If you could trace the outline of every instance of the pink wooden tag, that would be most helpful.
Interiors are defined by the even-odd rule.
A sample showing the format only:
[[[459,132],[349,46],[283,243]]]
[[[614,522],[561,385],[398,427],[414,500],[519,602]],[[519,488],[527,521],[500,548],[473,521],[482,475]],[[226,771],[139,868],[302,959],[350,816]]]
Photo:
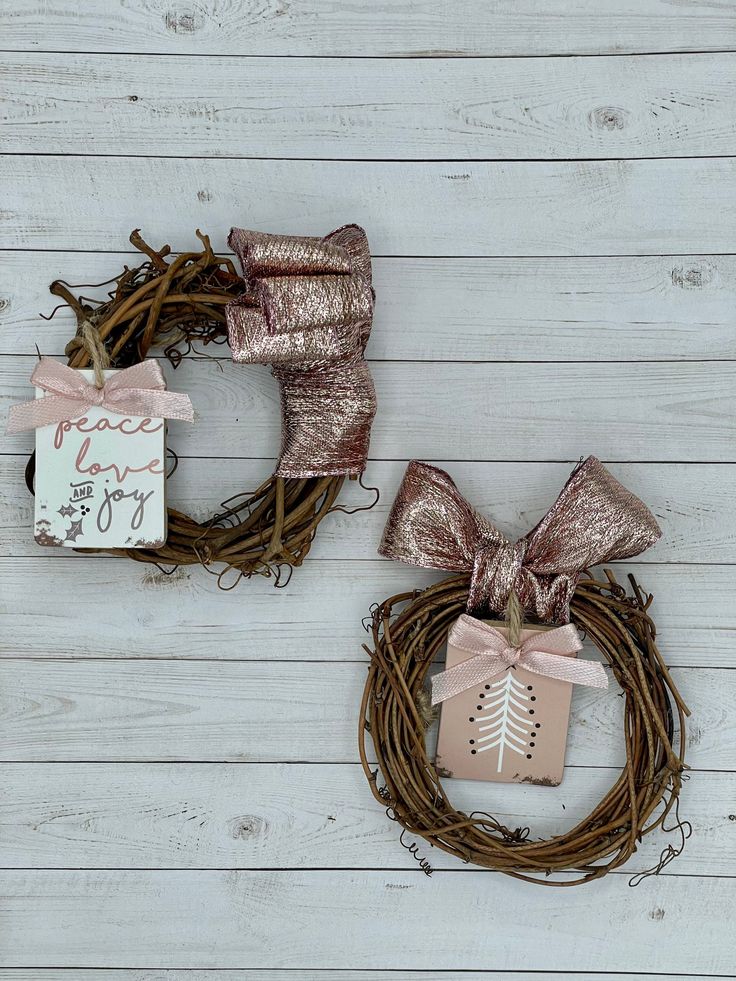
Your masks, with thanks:
[[[572,683],[537,675],[522,668],[515,667],[447,700],[442,705],[435,765],[444,776],[500,782],[518,782],[554,786],[562,781],[572,690]],[[447,669],[472,656],[448,644],[446,665]],[[522,630],[521,641],[551,627],[535,626]],[[507,632],[504,622],[490,621],[504,636]]]

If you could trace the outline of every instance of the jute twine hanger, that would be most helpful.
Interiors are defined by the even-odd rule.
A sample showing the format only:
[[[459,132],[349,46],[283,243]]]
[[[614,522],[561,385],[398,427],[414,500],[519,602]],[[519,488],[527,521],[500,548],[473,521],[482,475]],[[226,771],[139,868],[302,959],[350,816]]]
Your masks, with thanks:
[[[94,384],[99,389],[103,389],[105,382],[104,372],[110,368],[110,358],[97,328],[91,320],[86,319],[79,324],[76,336],[66,345],[65,354],[69,358],[80,349],[84,349],[88,353],[94,374]]]

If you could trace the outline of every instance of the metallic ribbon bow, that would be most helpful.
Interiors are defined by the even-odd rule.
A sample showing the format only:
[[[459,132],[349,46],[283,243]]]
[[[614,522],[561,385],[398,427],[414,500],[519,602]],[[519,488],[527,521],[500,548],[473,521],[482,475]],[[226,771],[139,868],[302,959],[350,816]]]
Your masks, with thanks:
[[[595,457],[588,457],[572,474],[553,506],[531,532],[511,544],[491,522],[478,514],[462,496],[447,472],[416,460],[409,464],[388,519],[379,551],[384,556],[421,567],[472,573],[467,608],[469,612],[505,612],[511,592],[515,592],[523,609],[548,624],[569,622],[569,605],[580,574],[593,565],[638,554],[656,542],[662,534],[652,514],[641,501],[619,483]]]
[[[357,475],[365,469],[371,425],[376,409],[375,389],[363,353],[371,330],[374,296],[371,284],[371,261],[365,232],[356,225],[346,225],[323,238],[274,235],[233,228],[227,241],[241,260],[246,292],[225,308],[230,345],[235,362],[270,364],[280,387],[282,418],[282,447],[275,475],[283,477],[308,477],[334,475]]]
[[[86,380],[82,372],[51,358],[42,357],[31,375],[32,384],[50,394],[41,398],[12,406],[9,413],[8,432],[14,433],[80,417],[94,405],[119,414],[138,417],[176,419],[192,421],[194,416],[188,395],[166,391],[166,384],[159,363],[154,360],[147,360],[116,372],[107,379],[101,389]]]
[[[437,704],[490,679],[516,665],[536,674],[572,683],[601,688],[608,687],[608,679],[602,664],[568,656],[583,648],[583,644],[575,627],[569,624],[547,631],[537,632],[515,648],[510,646],[505,636],[495,627],[465,614],[460,616],[451,629],[447,640],[453,647],[474,655],[432,678],[432,705]]]

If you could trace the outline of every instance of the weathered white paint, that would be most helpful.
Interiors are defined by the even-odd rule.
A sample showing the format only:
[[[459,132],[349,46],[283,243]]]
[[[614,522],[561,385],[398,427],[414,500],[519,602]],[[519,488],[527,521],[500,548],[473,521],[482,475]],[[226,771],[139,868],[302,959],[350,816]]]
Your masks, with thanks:
[[[75,969],[74,981],[261,981],[261,970],[210,970],[200,971],[187,969],[185,973],[175,970],[158,969],[150,970],[85,969]],[[504,971],[462,971],[462,981],[560,981],[560,973]],[[12,969],[0,970],[0,981],[69,981],[70,971],[63,969]],[[329,981],[396,981],[395,971],[330,970]],[[639,981],[640,976],[607,972],[603,974],[586,972],[574,976],[581,981]],[[410,977],[414,981],[448,981],[447,971],[419,971],[412,969]],[[695,981],[703,975],[679,974],[657,974],[657,981]],[[268,981],[294,981],[294,971],[268,970]],[[300,981],[325,981],[325,972],[305,969],[299,972]]]
[[[286,69],[281,58],[242,58],[158,57],[95,54],[5,54],[3,71],[9,107],[3,126],[5,152],[26,152],[29,145],[29,127],[47,153],[77,153],[81,144],[91,153],[227,157],[471,159],[657,157],[728,154],[736,152],[736,53],[652,57],[416,60],[336,59],[294,59]]]
[[[117,764],[3,764],[0,771],[4,794],[0,806],[0,864],[5,868],[330,868],[405,869],[409,867],[395,827],[374,799],[359,764]],[[569,768],[561,787],[497,786],[477,781],[447,780],[443,783],[455,806],[467,812],[488,811],[510,828],[530,827],[534,836],[554,836],[585,818],[619,776],[615,768]],[[691,823],[693,831],[680,858],[667,871],[690,875],[731,875],[734,834],[733,816],[736,774],[692,771],[680,815]],[[652,868],[666,844],[680,845],[679,835],[656,831],[646,836],[626,871]],[[432,867],[467,872],[473,868],[438,849],[427,849]]]
[[[68,316],[45,326],[51,278],[97,282],[119,271],[131,226],[178,249],[196,246],[196,224],[221,248],[230,224],[320,234],[350,219],[366,224],[374,255],[378,303],[371,349],[382,400],[368,476],[384,493],[375,512],[325,520],[311,556],[284,593],[258,579],[224,595],[199,567],[171,576],[109,556],[49,556],[26,540],[30,504],[20,473],[29,442],[7,440],[0,463],[3,758],[29,761],[0,765],[0,865],[33,865],[3,875],[2,981],[364,981],[394,978],[540,981],[572,976],[589,981],[736,973],[731,937],[734,671],[734,649],[733,298],[736,169],[732,158],[532,162],[533,158],[660,157],[733,153],[732,54],[619,57],[629,52],[736,51],[736,5],[702,0],[531,0],[377,3],[93,0],[80,5],[22,0],[0,5],[0,27],[4,57],[3,150],[0,227],[4,277],[0,292],[0,382],[11,399],[27,396],[18,354],[60,353],[72,330]],[[407,456],[442,458],[470,498],[514,536],[527,530],[555,496],[572,460],[593,451],[654,508],[666,537],[630,569],[653,591],[662,647],[693,709],[688,757],[697,768],[683,792],[682,812],[696,832],[670,874],[630,891],[625,873],[580,890],[543,891],[429,856],[456,869],[425,880],[371,796],[356,762],[356,708],[365,673],[360,619],[372,601],[439,576],[369,559]],[[204,516],[216,498],[261,481],[277,448],[276,393],[265,369],[235,372],[199,362],[176,375],[200,403],[197,436],[171,435],[175,448],[216,458],[184,461],[170,485],[173,498]],[[578,692],[575,701],[568,775],[560,788],[503,788],[497,803],[518,824],[554,832],[588,807],[620,761],[620,698]],[[431,60],[436,54],[494,56],[586,54],[618,57]],[[211,157],[365,157],[373,160],[159,159],[190,154]],[[649,838],[630,870],[656,858],[659,839]],[[490,787],[457,785],[468,808]],[[414,62],[374,58],[385,54],[423,56]]]
[[[736,495],[736,467],[720,464],[625,463],[607,463],[617,478],[649,505],[662,528],[662,539],[636,559],[638,563],[687,563],[710,564],[736,562],[736,515],[730,505]],[[463,494],[479,511],[492,519],[509,538],[515,539],[531,530],[553,503],[577,461],[558,463],[523,463],[432,460],[451,473]],[[373,560],[395,494],[406,467],[407,460],[371,461],[364,480],[380,489],[381,497],[373,508],[352,514],[337,511],[322,521],[309,558]],[[170,505],[202,521],[211,517],[225,500],[259,485],[273,467],[269,459],[183,458],[166,486]],[[55,553],[39,547],[31,537],[33,499],[25,484],[26,455],[0,455],[0,556],[56,559]],[[347,510],[372,504],[374,493],[349,480],[342,489],[339,505]],[[100,556],[88,556],[77,564],[78,573],[82,565]],[[698,573],[694,573],[693,589],[697,589]],[[411,576],[405,568],[398,576]],[[240,433],[232,432],[233,443]],[[178,373],[172,380],[178,385]],[[695,602],[702,605],[702,595]]]
[[[553,162],[400,162],[228,159],[182,159],[93,157],[82,155],[64,157],[27,155],[6,157],[0,195],[0,248],[123,249],[133,226],[142,225],[143,236],[153,243],[167,242],[179,250],[201,247],[193,231],[197,226],[211,235],[214,248],[222,249],[230,226],[239,225],[275,232],[322,235],[350,220],[367,227],[373,254],[427,256],[540,256],[736,252],[736,165],[732,158]]]
[[[732,463],[736,458],[736,418],[731,410],[735,373],[733,362],[581,363],[557,364],[372,362],[380,410],[373,425],[370,452],[373,460],[424,458],[507,460],[575,460],[592,452],[607,460]],[[193,424],[173,420],[168,427],[170,445],[180,455],[272,458],[280,443],[280,412],[277,387],[266,367],[221,361],[186,359],[176,371],[176,388],[189,394],[197,414]],[[0,407],[27,397],[34,357],[0,357],[0,382],[4,392]],[[4,448],[17,452],[30,450],[34,436],[23,433],[5,439]],[[167,372],[173,386],[173,370]]]
[[[273,580],[258,578],[240,584],[232,593],[220,591],[215,578],[196,566],[178,570],[171,577],[154,568],[117,558],[78,555],[52,560],[39,555],[34,558],[0,560],[0,577],[4,584],[2,606],[5,628],[0,638],[1,656],[43,658],[152,658],[297,661],[301,659],[338,662],[362,659],[361,646],[367,639],[360,626],[374,602],[439,581],[444,575],[381,561],[322,561],[313,556],[294,574],[287,591],[274,588]],[[736,615],[732,602],[736,586],[736,566],[648,565],[628,563],[614,567],[618,578],[625,585],[627,572],[634,573],[642,588],[655,594],[652,612],[658,624],[658,643],[669,665],[736,668]],[[68,612],[85,596],[85,613],[70,629]],[[38,595],[44,596],[43,611],[38,612]]]
[[[369,350],[372,359],[444,361],[640,361],[736,358],[736,333],[733,329],[733,311],[736,304],[736,257],[731,255],[625,256],[602,258],[374,258],[373,263],[376,309]],[[53,280],[103,282],[142,258],[139,253],[9,252],[1,258],[6,276],[0,283],[0,354],[35,354],[36,343],[44,354],[60,356],[76,328],[76,320],[66,307],[49,322],[40,319],[57,305],[47,288]],[[82,289],[85,295],[105,297],[108,287]]]
[[[196,4],[147,0],[86,0],[83,9],[70,0],[57,0],[52,7],[37,0],[25,0],[0,7],[0,23],[5,47],[20,50],[42,50],[168,53],[207,55],[366,56],[451,57],[469,55],[531,55],[724,50],[736,48],[736,14],[730,2],[690,0],[606,0],[605,10],[585,0],[456,0],[449,9],[431,0],[385,0],[347,5],[339,0],[302,0],[295,4],[266,0],[257,4],[226,0],[200,0]]]
[[[4,722],[0,744],[1,761],[139,761],[288,762],[296,759],[314,762],[356,762],[358,710],[369,658],[356,646],[357,662],[270,662],[123,660],[48,661],[6,658],[0,661],[0,708]],[[673,677],[694,716],[688,731],[688,762],[695,767],[720,770],[736,769],[733,733],[736,725],[732,671],[694,667],[673,669]],[[611,690],[574,689],[567,760],[570,765],[617,766],[623,763],[624,744],[621,735],[623,701],[612,684]]]
[[[429,880],[417,869],[403,872],[263,871],[5,871],[3,878],[4,928],[14,941],[0,950],[0,963],[7,967],[20,962],[49,967],[71,959],[76,966],[234,968],[246,961],[251,968],[383,968],[389,961],[395,970],[452,968],[459,963],[478,970],[493,962],[524,970],[592,971],[634,963],[644,972],[697,971],[730,975],[736,965],[732,946],[719,940],[728,926],[733,887],[731,878],[697,879],[698,916],[693,916],[692,883],[677,876],[660,876],[632,894],[623,875],[614,875],[588,888],[521,888],[518,883],[489,872],[436,872]]]

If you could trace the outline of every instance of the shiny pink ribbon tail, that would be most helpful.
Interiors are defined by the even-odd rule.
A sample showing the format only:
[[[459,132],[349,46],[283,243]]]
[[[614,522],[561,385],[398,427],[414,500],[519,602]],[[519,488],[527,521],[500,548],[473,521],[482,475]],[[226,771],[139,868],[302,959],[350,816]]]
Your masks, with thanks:
[[[511,647],[503,633],[491,625],[463,613],[450,630],[448,641],[455,648],[475,655],[432,678],[432,705],[438,704],[502,673],[515,665],[536,674],[576,684],[599,688],[608,687],[608,678],[601,663],[570,657],[584,647],[576,628],[571,623],[548,631],[536,632],[516,647]]]
[[[51,358],[40,358],[31,376],[31,383],[47,393],[44,397],[12,406],[9,413],[7,431],[13,433],[54,424],[82,416],[94,405],[122,415],[149,418],[161,418],[193,421],[194,415],[189,397],[185,394],[167,391],[164,377],[157,360],[147,360],[117,372],[108,378],[101,389],[86,380],[82,372]]]

